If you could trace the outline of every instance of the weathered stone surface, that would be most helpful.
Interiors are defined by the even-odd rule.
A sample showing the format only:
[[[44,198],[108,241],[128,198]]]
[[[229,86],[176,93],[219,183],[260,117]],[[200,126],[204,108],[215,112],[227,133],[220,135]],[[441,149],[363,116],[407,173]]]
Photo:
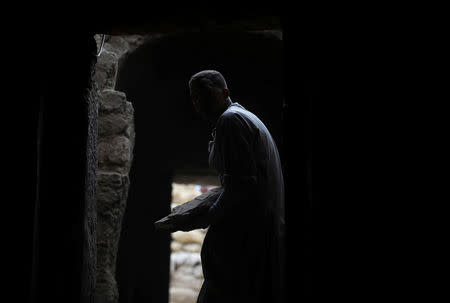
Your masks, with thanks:
[[[201,264],[199,266],[195,266],[193,270],[193,274],[196,278],[201,280],[202,282],[204,278],[203,273],[202,267]]]
[[[194,243],[203,244],[204,234],[198,230],[194,230],[189,232],[185,232],[179,231],[172,233],[172,238],[173,240],[184,244],[187,243]]]
[[[102,215],[114,208],[118,207],[120,208],[125,206],[124,203],[125,203],[124,199],[127,194],[129,179],[127,175],[123,175],[115,172],[106,172],[98,171],[98,188],[97,192],[98,210]]]
[[[118,68],[118,60],[127,50],[129,43],[124,37],[107,36],[102,53],[98,59],[95,77],[97,83],[99,95],[98,100],[98,143],[97,147],[98,159],[97,206],[98,215],[97,230],[97,283],[95,297],[95,303],[119,303],[119,297],[117,284],[115,279],[116,261],[123,215],[125,210],[129,187],[129,179],[128,175],[133,157],[133,151],[135,135],[134,126],[134,110],[132,104],[126,100],[126,94],[114,90]]]
[[[175,265],[175,269],[181,265],[190,265],[192,266],[201,264],[201,259],[200,255],[196,253],[184,252],[176,252],[178,253],[173,253],[171,256],[171,260]]]
[[[98,129],[99,135],[104,136],[108,136],[119,135],[126,132],[126,130],[132,122],[132,117],[128,116],[128,117],[122,114],[106,114],[108,115],[103,115],[99,117],[98,125]]]
[[[197,243],[189,243],[182,246],[182,250],[188,252],[197,252],[197,253],[201,251],[201,245]]]
[[[111,145],[110,154],[108,158],[110,162],[118,164],[125,164],[130,160],[131,156],[131,143],[129,139],[124,136],[117,136],[111,140]]]
[[[109,283],[114,283],[110,281],[113,276],[111,273],[111,269],[117,257],[109,252],[114,248],[114,243],[111,241],[103,241],[98,243],[98,252],[102,257],[98,259],[98,267],[99,269],[97,273],[97,282],[100,283],[103,281],[107,281]],[[106,233],[101,233],[104,234],[106,237]]]
[[[97,197],[98,224],[97,229],[99,255],[103,256],[99,260],[100,264],[103,257],[103,260],[115,259],[115,253],[114,249],[117,245],[120,232],[121,222],[125,207],[129,184],[129,180],[128,175],[121,175],[117,173],[105,172],[99,172],[99,177]],[[106,254],[102,253],[106,251]]]
[[[101,190],[99,187],[99,192],[97,195],[98,203],[99,203],[97,207],[99,212],[101,212],[104,216],[109,210],[109,208],[113,207],[120,204],[122,196],[122,188],[119,192],[119,190],[113,190],[112,191],[110,187],[108,187]]]
[[[182,244],[178,242],[172,241],[171,244],[171,252],[176,252],[181,250],[182,246]]]
[[[125,93],[117,91],[110,89],[105,89],[100,93],[99,98],[99,112],[102,113],[109,113],[111,112],[122,113],[125,111],[126,101],[126,97]]]
[[[176,287],[178,288],[171,288],[170,291],[170,299],[169,303],[185,303],[196,302],[198,295],[198,293],[188,288]]]
[[[181,270],[177,270],[176,272],[171,275],[171,288],[183,287],[184,288],[189,288],[196,292],[200,291],[202,283],[203,283],[203,278],[196,278],[194,274],[190,273],[186,274]],[[182,268],[190,268],[186,266],[185,266]]]
[[[132,155],[132,144],[128,138],[124,136],[117,136],[110,140],[106,140],[102,139],[98,145],[98,149],[99,169],[107,169],[123,173],[128,172]]]
[[[106,88],[114,89],[115,86],[118,67],[118,58],[115,53],[105,50],[104,49],[98,59],[96,67],[95,80],[97,83],[99,91],[101,91]]]
[[[172,186],[172,203],[179,204],[181,204],[194,199],[196,197],[202,194],[199,187],[193,184],[185,184],[173,183]]]
[[[115,267],[117,256],[117,250],[122,220],[125,209],[126,201],[129,185],[129,178],[127,174],[123,175],[115,172],[99,171],[98,176],[97,205],[98,216],[97,229],[97,279],[96,302],[109,303],[118,302],[118,292],[115,277]]]
[[[95,297],[96,274],[97,262],[97,235],[96,231],[97,227],[96,193],[97,189],[97,176],[98,162],[97,153],[98,131],[98,94],[97,85],[94,79],[96,59],[93,57],[91,62],[90,71],[91,74],[89,83],[92,85],[86,92],[84,98],[87,105],[87,113],[88,125],[86,147],[86,166],[85,189],[85,207],[84,232],[85,242],[83,246],[85,247],[82,268],[83,281],[81,286],[82,292],[86,302],[91,302]]]
[[[115,53],[119,58],[125,53],[129,51],[130,46],[127,40],[120,36],[114,36],[110,35],[105,39],[104,50],[106,50]]]
[[[119,296],[116,283],[114,278],[112,274],[110,273],[105,273],[102,278],[97,281],[97,292],[95,298],[95,302],[98,303],[111,303],[118,302]]]
[[[131,166],[134,135],[133,114],[131,103],[126,101],[124,94],[108,91],[104,92],[103,97],[102,111],[99,111],[99,133],[98,156],[99,168],[103,170],[98,172],[97,205],[98,214],[97,233],[97,276],[96,303],[117,303],[119,294],[115,277],[116,260],[122,220],[125,209],[129,186],[129,180],[128,173]],[[128,131],[128,137],[124,136]],[[106,105],[105,102],[112,102]]]
[[[105,187],[115,189],[121,188],[123,185],[122,175],[118,173],[106,171],[99,171],[98,173],[98,177],[97,181],[100,188]]]

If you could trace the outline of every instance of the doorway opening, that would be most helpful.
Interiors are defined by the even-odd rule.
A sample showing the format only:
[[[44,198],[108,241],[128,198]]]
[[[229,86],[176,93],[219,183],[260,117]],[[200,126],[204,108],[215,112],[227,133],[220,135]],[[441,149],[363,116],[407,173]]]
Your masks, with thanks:
[[[195,303],[202,284],[204,279],[202,270],[200,253],[204,238],[208,228],[204,229],[196,229],[188,232],[178,231],[171,234],[170,276],[169,289],[169,303]],[[184,175],[176,174],[172,184],[172,197],[171,208],[191,200],[215,187],[220,186],[219,179],[212,176],[188,175]]]
[[[173,203],[181,203],[189,200],[177,198],[177,193],[190,191],[191,195],[198,194],[207,187],[218,185],[217,173],[208,166],[208,144],[213,126],[202,120],[195,112],[190,100],[188,82],[191,75],[203,69],[215,69],[220,71],[227,80],[232,101],[237,102],[257,115],[269,128],[283,158],[282,117],[283,95],[283,44],[280,35],[269,31],[234,31],[230,32],[195,32],[149,36],[137,47],[119,62],[115,90],[126,93],[126,99],[133,104],[135,139],[132,164],[130,169],[128,198],[123,219],[118,250],[116,276],[120,302],[167,302],[174,299],[172,286],[180,285],[171,275],[183,271],[201,279],[198,256],[190,258],[187,254],[173,254],[179,249],[198,251],[201,240],[193,243],[187,242],[200,237],[203,231],[197,231],[189,235],[179,233],[171,234],[154,230],[154,222],[169,214]],[[189,270],[179,265],[183,263],[190,264]],[[192,289],[197,289],[199,282]]]

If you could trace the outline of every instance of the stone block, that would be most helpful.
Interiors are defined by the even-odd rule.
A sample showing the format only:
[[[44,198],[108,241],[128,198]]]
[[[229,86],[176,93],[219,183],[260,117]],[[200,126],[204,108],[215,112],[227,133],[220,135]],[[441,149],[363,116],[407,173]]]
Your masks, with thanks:
[[[198,253],[201,251],[201,245],[197,243],[190,243],[183,245],[181,249],[182,250],[187,252],[191,252]]]
[[[113,138],[110,145],[112,148],[110,151],[109,157],[108,158],[110,162],[118,164],[126,164],[130,159],[131,143],[129,139],[124,136],[116,136],[118,137]]]
[[[195,243],[202,244],[205,236],[205,234],[199,230],[191,230],[193,231],[185,232],[179,231],[172,233],[172,239],[183,244],[190,243]]]
[[[99,97],[99,114],[104,113],[117,112],[121,113],[125,111],[125,107],[127,102],[125,93],[111,89],[105,89],[100,92]]]
[[[123,54],[127,52],[129,48],[129,44],[127,40],[120,36],[116,36],[112,35],[111,36],[107,36],[107,39],[105,39],[104,50],[106,50],[114,53],[120,58]]]
[[[198,265],[193,268],[193,273],[194,277],[203,281],[204,278],[203,273],[202,266],[200,265]]]
[[[105,171],[101,171],[99,170],[97,174],[97,180],[99,187],[104,187],[106,186],[111,188],[112,189],[117,189],[123,187],[123,180],[124,176],[121,174],[115,172]]]
[[[97,271],[96,283],[95,298],[95,303],[116,303],[120,301],[118,301],[119,295],[117,285],[115,280],[113,274],[107,271]]]
[[[182,244],[178,242],[174,241],[172,241],[171,244],[171,250],[172,252],[176,252],[181,250]]]
[[[132,145],[130,139],[124,136],[116,136],[110,140],[100,139],[98,145],[98,161],[99,169],[111,170],[121,172],[127,172],[131,164],[132,152]]]
[[[96,71],[94,77],[95,82],[97,83],[98,89],[100,92],[106,88],[114,89],[115,86],[118,67],[118,58],[115,53],[109,51],[104,49],[98,59],[96,66]]]
[[[172,191],[172,203],[179,204],[181,204],[191,200],[198,196],[202,194],[200,190],[196,185],[192,184],[185,184],[173,183],[172,186],[173,186]]]
[[[123,191],[126,190],[123,180],[124,177],[121,174],[113,172],[103,172],[99,171],[97,177],[98,186],[97,191],[97,200],[100,206],[105,204],[108,209],[119,203],[123,197]]]
[[[188,288],[198,292],[201,288],[202,284],[204,280],[202,279],[198,279],[192,274],[185,274],[181,271],[176,271],[175,273],[171,275],[170,288],[175,288],[179,287]]]
[[[169,298],[169,303],[193,303],[197,302],[198,292],[188,288],[176,287],[178,288],[171,288],[170,291],[169,295],[170,299]]]
[[[196,266],[200,264],[201,264],[201,259],[200,254],[180,251],[181,252],[176,252],[171,254],[171,260],[175,265],[175,271],[179,266],[183,265]]]
[[[124,114],[108,114],[104,115],[99,115],[98,122],[98,135],[103,137],[110,136],[125,134],[128,128],[133,121],[133,117],[122,115]]]

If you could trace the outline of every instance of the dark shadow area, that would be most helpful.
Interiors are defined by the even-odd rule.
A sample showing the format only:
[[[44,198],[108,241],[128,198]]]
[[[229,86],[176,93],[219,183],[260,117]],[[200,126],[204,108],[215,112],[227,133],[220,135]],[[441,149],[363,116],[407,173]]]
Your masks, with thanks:
[[[71,41],[63,41],[51,36],[41,36],[42,47],[36,51],[37,67],[24,58],[29,65],[25,68],[16,66],[17,70],[29,70],[28,76],[33,78],[40,84],[27,83],[27,89],[14,90],[18,95],[13,109],[6,110],[9,114],[12,138],[4,141],[2,149],[6,147],[12,152],[6,164],[11,166],[6,169],[9,181],[7,185],[8,199],[4,203],[2,223],[7,224],[3,229],[8,237],[1,236],[8,248],[2,245],[2,252],[8,252],[8,256],[3,255],[2,270],[8,284],[3,291],[10,300],[18,302],[91,302],[94,293],[96,252],[95,244],[95,196],[97,157],[97,98],[91,89],[93,85],[92,76],[96,59],[96,47],[94,38],[89,33],[70,33]],[[65,52],[56,52],[51,48],[57,43]],[[20,78],[10,76],[16,81]],[[36,95],[30,96],[29,90]]]
[[[318,9],[315,14],[304,6],[300,9],[289,6],[282,11],[293,14],[283,17],[286,77],[285,86],[286,104],[283,142],[285,169],[288,246],[289,294],[300,297],[302,302],[316,302],[339,298],[367,301],[367,297],[391,298],[394,291],[400,298],[432,295],[423,282],[434,275],[420,271],[419,259],[430,267],[428,256],[413,254],[420,249],[435,252],[409,228],[426,227],[424,211],[429,199],[420,199],[420,211],[404,224],[405,211],[411,208],[412,199],[404,198],[407,194],[417,196],[417,190],[428,190],[419,180],[430,175],[408,174],[417,169],[417,159],[429,159],[421,154],[407,162],[406,175],[397,164],[422,144],[413,131],[413,148],[400,152],[396,151],[402,144],[401,137],[413,123],[402,123],[406,110],[414,103],[426,110],[433,90],[420,83],[420,76],[428,77],[430,72],[423,73],[411,82],[404,80],[416,75],[418,59],[437,59],[436,55],[417,52],[422,46],[434,52],[428,41],[422,45],[415,34],[430,35],[436,28],[424,30],[422,17],[416,17],[421,29],[413,32],[412,44],[403,45],[403,38],[414,22],[402,22],[403,11],[382,10],[393,13],[392,23],[380,13],[373,18],[366,16],[372,9],[355,14],[350,10]],[[112,18],[111,14],[87,12],[84,17],[79,14],[55,14],[54,10],[36,13],[6,27],[5,85],[4,96],[2,145],[4,170],[2,214],[3,271],[6,296],[13,295],[16,302],[26,302],[33,274],[38,274],[32,258],[42,258],[42,276],[34,276],[36,291],[43,294],[44,301],[90,302],[89,291],[80,288],[80,284],[92,282],[92,275],[81,276],[80,263],[91,260],[81,242],[86,233],[80,230],[85,204],[83,198],[86,173],[82,157],[87,158],[87,110],[82,106],[86,85],[78,82],[88,79],[85,66],[92,60],[89,39],[77,35],[144,33],[162,21],[145,11],[145,17],[136,18],[137,7],[129,5],[120,8],[121,18]],[[130,213],[138,214],[146,205],[161,206],[159,213],[150,207],[139,218],[127,213],[123,240],[136,245],[128,247],[139,252],[141,258],[152,259],[151,251],[168,257],[169,249],[154,239],[151,222],[169,211],[169,183],[173,172],[161,172],[159,168],[165,166],[163,153],[139,145],[164,146],[157,141],[171,133],[158,134],[163,127],[159,127],[147,135],[140,135],[139,129],[142,118],[152,125],[161,125],[148,112],[158,113],[158,117],[169,117],[151,108],[167,106],[148,91],[149,98],[137,98],[138,82],[150,85],[137,75],[125,90],[136,107],[137,127],[136,163],[143,163],[142,176],[148,180],[142,190],[131,189],[136,196],[130,200]],[[151,276],[166,283],[157,266],[149,270],[143,262],[139,274],[144,277],[139,286],[129,275],[128,284],[144,297],[152,293],[161,299],[166,291],[160,282],[152,285]],[[187,43],[167,53],[172,56],[160,62],[182,62],[183,67],[192,66],[188,74],[204,67],[185,60],[181,54],[206,47]],[[207,132],[203,127],[198,134],[199,161],[205,161]],[[224,72],[230,82],[233,100],[239,101],[237,77],[248,80],[245,74],[231,75]],[[159,197],[152,190],[157,179],[162,180],[161,203],[151,203],[138,197]],[[219,45],[233,53],[242,53],[246,48],[222,38]],[[423,131],[427,123],[422,111],[410,116],[417,121],[423,136],[434,132]],[[162,71],[170,85],[154,82],[169,90],[164,96],[177,92],[170,73]],[[137,278],[137,267],[141,260],[118,265],[122,274],[127,267]],[[185,18],[179,27],[198,23],[198,16],[183,11]],[[406,234],[413,237],[410,250],[399,249]],[[44,233],[40,248],[33,247],[34,232]],[[240,7],[228,7],[222,24],[233,23],[227,12],[239,11]],[[38,119],[42,101],[50,106],[44,111],[48,118]],[[389,190],[398,188],[401,181],[409,184],[394,196]],[[35,220],[36,205],[42,202],[44,213]],[[126,234],[141,222],[133,239]],[[167,23],[177,26],[177,18],[173,16]],[[419,230],[426,238],[434,231]],[[42,150],[38,158],[38,143],[41,138]],[[405,288],[399,285],[399,280],[407,281]],[[44,126],[41,137],[38,133],[39,126]],[[36,227],[40,220],[43,228],[39,231]],[[391,221],[401,225],[397,231]],[[417,183],[405,182],[407,176]],[[124,16],[134,20],[131,26]],[[386,113],[394,120],[387,122]],[[161,243],[169,243],[167,235]],[[209,28],[205,21],[200,28]]]
[[[273,35],[265,33],[225,32],[221,33],[187,33],[180,35],[170,35],[150,40],[129,56],[119,71],[116,89],[125,92],[128,100],[134,105],[136,137],[133,162],[130,173],[130,186],[128,200],[123,222],[118,254],[117,279],[121,303],[152,302],[168,302],[170,243],[170,234],[154,230],[153,223],[170,212],[172,177],[177,173],[209,175],[215,173],[208,168],[208,143],[212,126],[198,117],[194,111],[189,95],[188,81],[191,75],[203,69],[215,69],[221,71],[227,80],[232,100],[239,103],[260,117],[271,132],[279,148],[283,163],[283,133],[282,116],[283,94],[283,42]]]

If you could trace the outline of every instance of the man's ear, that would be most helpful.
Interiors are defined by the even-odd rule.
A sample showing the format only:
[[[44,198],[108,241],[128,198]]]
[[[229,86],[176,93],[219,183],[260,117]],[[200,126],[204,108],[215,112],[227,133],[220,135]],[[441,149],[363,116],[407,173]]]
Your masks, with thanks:
[[[224,88],[223,91],[224,94],[226,98],[229,97],[229,92],[228,88]]]

